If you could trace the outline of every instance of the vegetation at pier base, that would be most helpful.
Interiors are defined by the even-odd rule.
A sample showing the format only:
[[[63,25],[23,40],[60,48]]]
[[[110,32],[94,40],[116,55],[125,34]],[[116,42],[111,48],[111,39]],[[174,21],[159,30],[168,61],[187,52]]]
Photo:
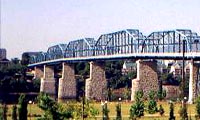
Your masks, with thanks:
[[[199,120],[200,118],[200,95],[196,100],[196,116]]]
[[[60,110],[61,110],[59,105],[54,100],[50,98],[47,94],[41,93],[38,97],[38,104],[39,108],[40,108],[45,111],[45,113],[42,118],[39,119],[43,120],[63,120],[64,114],[62,114]],[[65,114],[69,117],[71,117],[71,116],[70,112],[69,114]]]
[[[6,104],[1,105],[0,103],[0,120],[7,120],[7,116],[8,108]]]
[[[148,104],[147,107],[148,113],[153,114],[157,112],[157,103],[155,99],[155,92],[154,91],[150,91],[149,94]]]
[[[164,113],[165,112],[163,107],[164,106],[160,105],[159,110],[158,110],[160,115],[162,116]]]
[[[14,105],[12,107],[12,120],[17,120],[17,107],[18,106]]]
[[[181,118],[181,120],[188,120],[187,108],[186,105],[183,105],[180,107],[179,114]],[[185,102],[184,104],[186,104]]]
[[[80,119],[81,117],[88,118],[94,118],[94,120],[99,113],[98,109],[92,106],[90,106],[89,101],[84,101],[84,106],[80,104],[71,102],[67,102],[67,103],[63,105],[58,103],[52,99],[46,94],[45,93],[41,93],[38,97],[38,107],[42,109],[44,112],[43,116],[40,118],[38,119],[43,120],[56,120],[73,119]],[[84,108],[84,113],[83,110],[83,106]]]
[[[110,112],[108,108],[107,101],[104,103],[102,103],[102,112],[103,120],[109,120],[109,112]]]
[[[130,119],[135,119],[139,117],[144,116],[144,107],[145,107],[143,99],[143,91],[138,91],[136,92],[134,98],[135,96],[135,102],[134,102],[132,106],[131,104],[130,113]]]
[[[174,105],[170,100],[170,107],[169,120],[175,120],[174,111]]]
[[[19,104],[18,102],[19,106],[18,111],[19,116],[19,120],[27,120],[27,115],[28,111],[27,108],[28,102],[25,95],[23,94],[21,94],[19,98]]]
[[[117,103],[116,108],[116,120],[122,120],[121,109],[121,103]]]

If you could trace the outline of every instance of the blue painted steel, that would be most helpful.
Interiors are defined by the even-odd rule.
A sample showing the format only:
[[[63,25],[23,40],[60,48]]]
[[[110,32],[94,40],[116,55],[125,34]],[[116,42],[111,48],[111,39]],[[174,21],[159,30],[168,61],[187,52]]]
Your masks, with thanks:
[[[180,59],[181,56],[179,54],[172,56],[166,53],[182,53],[182,48],[183,40],[187,41],[185,47],[186,53],[198,53],[193,56],[189,54],[189,58],[190,57],[200,58],[200,37],[197,33],[187,29],[181,29],[162,31],[152,32],[149,36],[144,36],[139,30],[135,29],[126,29],[119,31],[115,32],[106,34],[102,34],[96,41],[94,38],[85,38],[71,41],[67,44],[59,44],[48,48],[47,52],[40,52],[36,55],[30,57],[30,66],[37,65],[37,63],[44,64],[52,62],[52,63],[56,62],[69,61],[78,61],[78,59],[84,61],[93,60],[113,59],[134,58],[134,54],[138,58],[154,58],[158,59],[171,58],[176,58]],[[150,52],[151,53],[156,55],[155,56],[151,56]],[[127,54],[130,54],[130,56],[123,56]],[[110,55],[110,58],[105,57]],[[154,54],[158,52],[160,54]],[[166,54],[164,56],[161,54]]]

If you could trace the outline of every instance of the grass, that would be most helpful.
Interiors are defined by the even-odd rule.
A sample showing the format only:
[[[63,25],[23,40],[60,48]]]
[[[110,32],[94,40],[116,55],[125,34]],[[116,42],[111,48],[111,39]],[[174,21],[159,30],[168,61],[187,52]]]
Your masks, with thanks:
[[[158,102],[157,104],[158,108],[160,104],[163,106],[164,110],[165,111],[164,116],[160,116],[159,113],[153,114],[148,114],[145,110],[145,116],[139,119],[142,120],[168,120],[169,114],[169,106],[168,102]],[[129,110],[132,104],[131,102],[121,102],[121,108],[122,112],[123,120],[128,120],[129,114]],[[115,109],[116,109],[115,107],[117,103],[118,102],[108,102],[108,106],[109,110],[110,110],[109,115],[111,119],[111,120],[115,118],[116,114]],[[42,115],[43,113],[43,111],[39,108],[38,108],[37,104],[31,104],[33,105],[28,105],[28,108],[29,114],[31,109],[31,114],[37,114]],[[188,104],[188,113],[189,117],[191,115],[193,119],[194,120],[194,117],[196,113],[195,108],[195,104]],[[174,103],[174,113],[176,117],[177,120],[181,119],[179,117],[179,116],[178,112],[180,108],[181,104],[182,103]],[[94,106],[94,107],[98,109],[100,114],[99,113],[98,119],[101,119],[101,103],[100,103],[95,102],[90,104]],[[12,111],[12,105],[8,105],[8,114],[11,115]],[[32,117],[32,120],[38,119],[36,117]],[[8,117],[8,120],[11,120],[11,117]]]

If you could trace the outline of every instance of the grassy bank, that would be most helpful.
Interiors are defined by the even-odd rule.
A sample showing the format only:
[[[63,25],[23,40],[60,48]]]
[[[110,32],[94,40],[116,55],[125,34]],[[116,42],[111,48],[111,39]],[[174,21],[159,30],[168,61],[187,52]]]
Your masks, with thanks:
[[[165,112],[163,116],[160,116],[159,113],[153,114],[148,114],[145,110],[145,116],[142,117],[141,120],[168,120],[169,114],[169,106],[168,102],[158,102],[157,104],[159,107],[160,103],[163,107]],[[123,120],[128,120],[129,115],[129,111],[132,104],[131,102],[121,102],[121,108],[122,112]],[[28,110],[30,115],[30,110],[32,115],[42,115],[43,113],[43,112],[39,107],[38,109],[37,104],[30,104],[32,105],[28,105]],[[108,106],[109,110],[110,110],[109,115],[111,119],[111,120],[115,118],[116,114],[115,107],[117,103],[118,102],[108,102]],[[191,116],[192,116],[193,120],[195,120],[194,117],[196,113],[195,109],[195,104],[188,104],[188,115]],[[181,104],[182,103],[174,103],[174,113],[176,117],[178,120],[180,119],[179,116],[178,112],[180,108]],[[97,102],[99,103],[94,102],[94,103],[89,104],[92,105],[96,108],[98,109],[100,114],[96,117],[99,119],[101,119],[101,103]],[[11,115],[12,111],[12,105],[8,105],[9,108],[8,113],[10,115]],[[30,119],[34,120],[38,118],[37,117],[33,117]],[[9,117],[9,119],[7,120],[11,120],[11,117]],[[79,103],[74,103],[77,104],[81,104]]]

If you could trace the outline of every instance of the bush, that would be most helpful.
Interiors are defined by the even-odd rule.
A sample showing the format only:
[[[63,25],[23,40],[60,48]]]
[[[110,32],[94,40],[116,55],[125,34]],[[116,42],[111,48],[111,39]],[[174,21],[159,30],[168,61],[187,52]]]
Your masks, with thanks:
[[[17,120],[17,106],[15,105],[13,105],[12,110],[12,120]]]
[[[122,120],[121,109],[121,104],[119,102],[116,106],[116,111],[117,115],[116,116],[116,120]]]
[[[184,104],[180,107],[179,114],[181,118],[181,120],[188,120],[188,116],[187,111],[186,103],[182,103]]]
[[[19,116],[19,120],[27,120],[27,115],[28,111],[27,110],[27,106],[28,102],[27,102],[25,94],[21,94],[19,98],[19,103],[18,101],[19,106],[18,111]]]
[[[59,105],[52,99],[46,94],[42,93],[38,96],[38,105],[41,109],[45,111],[45,113],[42,119],[55,120],[61,120],[64,118],[62,118],[63,116],[61,112],[59,111],[60,109]]]
[[[0,106],[0,120],[3,120],[3,109],[1,103]]]
[[[149,98],[147,108],[149,113],[152,114],[156,113],[157,111],[157,102],[155,100],[155,95],[154,91],[150,91],[149,96]]]
[[[137,119],[135,118],[140,117],[144,115],[144,106],[143,95],[143,91],[137,91],[135,95],[135,102],[132,106],[131,104],[130,113],[130,119]]]
[[[7,116],[8,108],[6,104],[3,104],[3,120],[7,120]]]
[[[200,118],[200,95],[196,100],[196,113],[197,113],[196,117]]]
[[[102,105],[102,110],[103,120],[109,120],[109,110],[107,106],[107,101],[103,104]]]
[[[172,102],[170,102],[170,107],[169,120],[175,120],[174,111],[174,106]]]
[[[160,115],[162,116],[164,113],[165,112],[163,107],[161,106],[163,105],[160,105],[159,110]]]

